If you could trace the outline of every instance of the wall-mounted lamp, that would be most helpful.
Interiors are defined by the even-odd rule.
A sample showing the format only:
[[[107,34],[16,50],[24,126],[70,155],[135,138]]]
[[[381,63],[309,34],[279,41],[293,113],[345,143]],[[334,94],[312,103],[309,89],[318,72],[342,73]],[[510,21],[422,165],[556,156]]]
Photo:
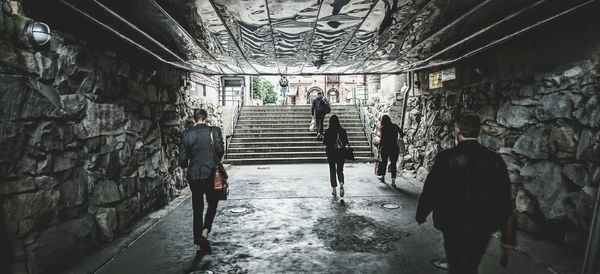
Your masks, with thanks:
[[[420,81],[416,80],[414,82],[414,88],[419,89],[420,87],[420,83],[421,85]]]
[[[51,34],[49,26],[46,23],[31,21],[27,27],[26,34],[30,43],[36,46],[42,46],[49,42],[51,38]]]

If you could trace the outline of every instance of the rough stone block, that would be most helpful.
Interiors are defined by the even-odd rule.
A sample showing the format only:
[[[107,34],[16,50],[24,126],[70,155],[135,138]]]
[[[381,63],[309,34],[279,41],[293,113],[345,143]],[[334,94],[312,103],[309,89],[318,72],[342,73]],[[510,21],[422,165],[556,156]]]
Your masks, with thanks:
[[[64,151],[66,152],[55,154],[53,154],[53,160],[52,171],[54,172],[58,172],[68,170],[73,168],[81,163],[80,156],[78,152],[70,151]]]
[[[561,159],[575,159],[576,155],[577,146],[577,142],[576,137],[578,133],[574,125],[564,122],[559,121],[557,125],[552,126],[551,129],[549,139],[552,150],[552,154],[556,156],[556,158]]]
[[[67,116],[73,119],[79,118],[83,113],[84,109],[86,108],[87,102],[85,95],[81,94],[72,94],[68,95],[60,95],[60,99],[62,108],[65,112]]]
[[[586,102],[582,116],[580,120],[581,123],[592,127],[600,127],[600,95],[594,95]]]
[[[81,122],[81,127],[77,134],[80,139],[86,139],[102,135],[116,135],[124,133],[126,120],[123,106],[112,104],[102,104],[89,101],[87,105],[86,113],[84,118]]]
[[[540,99],[536,109],[536,115],[538,120],[543,121],[562,118],[565,119],[573,117],[574,106],[573,105],[573,96],[581,96],[565,92],[559,92],[543,96],[541,99]]]
[[[122,192],[119,186],[115,182],[108,180],[103,180],[98,182],[95,187],[92,195],[94,203],[97,205],[101,205],[113,203],[119,201],[123,198]]]
[[[497,123],[506,127],[515,128],[521,128],[533,122],[535,117],[535,108],[531,107],[521,106],[515,106],[507,102],[502,105],[498,111],[497,118]]]
[[[563,202],[568,196],[564,183],[564,179],[562,175],[562,170],[561,166],[555,163],[546,161],[535,163],[527,163],[521,170],[520,174],[522,178],[524,188],[536,198],[543,213],[547,219],[557,219],[564,218],[566,214],[563,204]]]
[[[94,228],[94,222],[92,216],[86,216],[80,219],[64,222],[57,226],[54,226],[41,233],[38,239],[27,247],[27,258],[28,268],[31,273],[53,273],[65,266],[73,263],[93,250],[94,246],[93,242]]]
[[[57,58],[56,54],[50,51],[39,51],[34,53],[35,71],[39,76],[41,80],[49,81],[53,80],[56,76],[57,70],[57,62],[55,61]]]
[[[535,202],[529,197],[525,191],[521,190],[519,190],[516,197],[515,201],[516,207],[516,211],[520,213],[526,213],[532,215],[535,213],[536,205],[535,207]]]
[[[59,126],[56,122],[52,121],[45,121],[39,123],[29,139],[29,145],[43,151],[62,151],[68,143],[72,142],[73,138],[73,134],[69,128]]]
[[[58,191],[50,190],[38,191],[40,192],[19,194],[8,198],[2,206],[6,216],[9,229],[13,234],[21,236],[25,235],[31,231],[34,227],[50,225],[57,221],[58,213],[57,207],[60,194]]]
[[[2,153],[3,157],[0,157],[0,177],[8,176],[15,171],[16,165],[23,154],[26,141],[26,137],[24,127],[21,123],[4,122],[0,124],[0,150]]]
[[[566,164],[563,168],[563,173],[568,180],[572,183],[579,186],[584,187],[588,185],[589,185],[590,180],[585,167],[583,164],[577,164],[571,163],[573,164]]]
[[[100,232],[100,240],[104,242],[109,242],[113,240],[114,236],[114,231],[116,228],[117,223],[116,210],[115,208],[100,208],[95,216],[96,221],[98,225]]]
[[[597,164],[600,164],[600,145],[597,143],[600,142],[600,132],[594,133],[588,129],[583,129],[582,133],[580,134],[579,141],[577,148],[576,157],[577,160],[587,160],[592,161]]]
[[[30,177],[26,177],[26,178],[14,180],[0,182],[0,195],[8,195],[21,193],[28,192],[32,192],[35,188],[34,179]]]
[[[139,218],[140,212],[140,199],[138,196],[134,196],[125,200],[117,206],[116,211],[117,209],[117,230],[122,233],[132,226],[135,221]]]
[[[82,168],[78,168],[72,172],[71,176],[66,181],[59,185],[58,190],[60,191],[60,195],[59,206],[61,209],[73,207],[81,205],[86,201],[87,197],[88,190],[88,186],[93,179],[91,177],[86,170]]]
[[[39,89],[38,83],[32,82],[25,77],[0,74],[0,83],[2,83],[4,92],[0,93],[0,119],[7,121],[11,121],[21,119],[50,118],[63,118],[64,112],[47,97]]]
[[[525,156],[531,159],[548,159],[551,154],[551,149],[549,141],[550,129],[543,127],[532,126],[525,131],[517,140],[513,147],[514,152]]]

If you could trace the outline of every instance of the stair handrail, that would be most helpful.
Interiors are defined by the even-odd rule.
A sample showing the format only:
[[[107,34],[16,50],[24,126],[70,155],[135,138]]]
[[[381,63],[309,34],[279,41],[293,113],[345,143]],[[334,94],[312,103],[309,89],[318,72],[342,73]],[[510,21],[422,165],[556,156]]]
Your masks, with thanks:
[[[359,112],[360,119],[363,126],[364,131],[370,146],[370,149],[371,157],[374,157],[373,138],[373,132],[372,128],[371,121],[368,117],[368,115],[364,108],[363,103],[362,104],[363,99],[360,99],[354,98],[355,106],[358,108]]]
[[[225,135],[226,136],[225,141],[225,152],[224,156],[226,159],[228,152],[228,148],[230,144],[230,139],[234,136],[235,130],[235,128],[239,119],[240,114],[242,106],[243,106],[244,95],[244,91],[242,89],[241,96],[237,101],[237,104],[233,111],[231,118],[230,125]]]

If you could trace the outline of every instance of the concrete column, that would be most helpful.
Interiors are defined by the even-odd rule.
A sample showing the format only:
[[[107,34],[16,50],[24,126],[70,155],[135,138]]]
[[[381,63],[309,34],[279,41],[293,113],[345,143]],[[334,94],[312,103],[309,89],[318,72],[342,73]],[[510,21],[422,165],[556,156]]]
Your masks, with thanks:
[[[366,83],[369,96],[370,97],[375,97],[373,96],[379,97],[379,94],[378,94],[381,90],[381,75],[368,75],[366,78]]]

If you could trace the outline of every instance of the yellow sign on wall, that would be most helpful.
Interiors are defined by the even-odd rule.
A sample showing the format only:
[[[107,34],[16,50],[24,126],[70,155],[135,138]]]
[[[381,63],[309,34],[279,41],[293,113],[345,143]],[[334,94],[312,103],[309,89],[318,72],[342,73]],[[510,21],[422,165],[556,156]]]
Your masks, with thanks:
[[[437,71],[439,72],[430,73],[429,76],[429,89],[443,88],[441,87],[443,87],[442,72],[443,71]]]

